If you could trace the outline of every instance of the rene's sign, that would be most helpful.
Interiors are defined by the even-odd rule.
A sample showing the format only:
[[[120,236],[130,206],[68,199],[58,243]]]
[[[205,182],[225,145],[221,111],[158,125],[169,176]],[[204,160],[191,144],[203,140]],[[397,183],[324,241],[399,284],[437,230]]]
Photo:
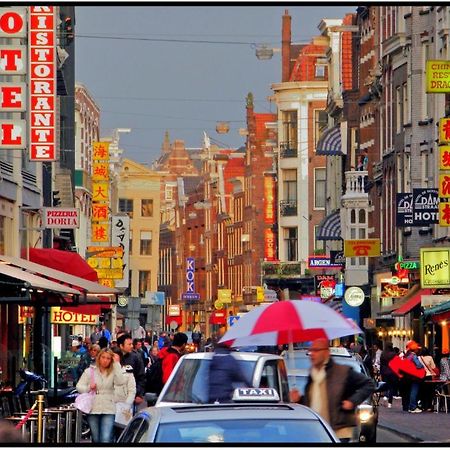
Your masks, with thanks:
[[[51,161],[56,160],[56,135],[55,131],[56,101],[56,73],[57,73],[55,40],[56,36],[54,6],[49,6],[30,6],[29,29],[29,124],[30,148],[30,161]]]
[[[421,276],[420,279],[422,288],[443,288],[450,287],[450,248],[445,248],[438,247],[434,248],[420,248],[420,272]]]

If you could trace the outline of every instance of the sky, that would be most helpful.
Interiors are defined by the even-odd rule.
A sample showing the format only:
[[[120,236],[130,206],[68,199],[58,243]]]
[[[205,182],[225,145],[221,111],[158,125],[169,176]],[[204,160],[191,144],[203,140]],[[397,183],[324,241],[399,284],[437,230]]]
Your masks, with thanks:
[[[237,148],[245,144],[245,138],[239,135],[239,128],[245,128],[245,98],[249,92],[253,92],[256,112],[275,112],[275,105],[267,100],[271,93],[271,84],[281,81],[281,53],[275,52],[272,60],[258,60],[255,55],[255,45],[264,44],[276,49],[281,47],[281,19],[286,7],[292,17],[292,43],[307,42],[320,32],[317,27],[322,18],[342,18],[346,13],[355,11],[357,6],[304,6],[287,3],[284,7],[259,5],[251,6],[226,5],[222,6],[155,5],[127,6],[77,6],[75,13],[76,27],[76,80],[88,89],[101,110],[101,137],[109,136],[114,128],[131,128],[131,133],[121,134],[120,147],[124,149],[124,156],[149,166],[159,155],[165,132],[169,130],[170,142],[181,138],[187,147],[201,147],[204,132],[220,147]],[[228,134],[219,134],[215,130],[217,122],[228,121],[231,126]],[[209,41],[209,43],[197,43],[191,41]]]

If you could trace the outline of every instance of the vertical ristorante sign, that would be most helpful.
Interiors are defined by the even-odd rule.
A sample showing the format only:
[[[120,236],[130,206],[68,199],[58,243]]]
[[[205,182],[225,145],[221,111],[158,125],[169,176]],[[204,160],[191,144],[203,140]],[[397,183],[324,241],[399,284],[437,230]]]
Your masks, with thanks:
[[[29,57],[29,128],[30,150],[30,161],[56,161],[56,135],[55,130],[56,120],[56,76],[57,72],[56,57],[56,35],[55,6],[30,6],[29,11],[29,31],[28,35]]]

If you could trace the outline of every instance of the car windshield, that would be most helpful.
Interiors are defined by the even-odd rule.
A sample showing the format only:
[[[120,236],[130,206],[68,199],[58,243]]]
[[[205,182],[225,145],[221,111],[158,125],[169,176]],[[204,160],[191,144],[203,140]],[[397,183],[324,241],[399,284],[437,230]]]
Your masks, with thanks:
[[[324,426],[317,420],[283,420],[271,418],[272,419],[247,419],[225,420],[214,420],[168,423],[160,424],[155,439],[155,443],[197,443],[204,442],[247,443],[269,442],[284,443],[313,443],[334,442]]]
[[[208,380],[209,368],[211,363],[211,359],[184,359],[181,364],[161,400],[164,402],[199,403],[208,403]],[[256,362],[237,359],[237,360],[246,379],[252,380]]]
[[[301,352],[303,353],[290,355],[288,354],[284,357],[288,371],[292,369],[305,369],[309,370],[311,365],[310,360],[306,353]],[[333,360],[338,364],[351,366],[354,371],[360,372],[367,375],[366,369],[364,367],[363,363],[351,357],[332,356]]]

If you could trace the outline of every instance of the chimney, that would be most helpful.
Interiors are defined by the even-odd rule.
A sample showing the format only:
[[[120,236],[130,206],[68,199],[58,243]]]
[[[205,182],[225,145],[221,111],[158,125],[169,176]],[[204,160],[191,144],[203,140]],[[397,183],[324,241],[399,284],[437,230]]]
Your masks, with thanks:
[[[290,70],[291,48],[291,17],[288,12],[286,9],[282,19],[282,78],[281,82],[285,82],[289,81],[290,75]]]

